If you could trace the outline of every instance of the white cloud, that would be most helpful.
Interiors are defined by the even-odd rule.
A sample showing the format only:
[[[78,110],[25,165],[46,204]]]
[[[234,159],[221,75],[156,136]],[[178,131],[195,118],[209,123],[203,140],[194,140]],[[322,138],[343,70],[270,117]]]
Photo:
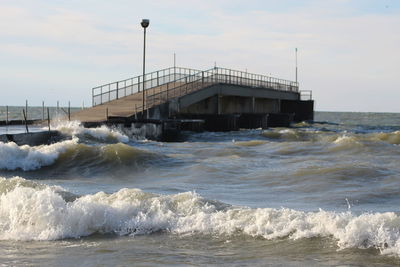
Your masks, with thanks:
[[[41,72],[54,72],[56,67],[70,75],[59,74],[53,83],[74,84],[72,77],[88,86],[131,76],[135,70],[139,74],[141,69],[142,29],[131,22],[145,16],[151,18],[151,26],[148,31],[148,70],[154,70],[172,65],[172,53],[177,52],[178,65],[196,68],[209,68],[216,61],[217,65],[267,74],[289,79],[294,79],[294,48],[299,47],[299,71],[302,88],[313,89],[317,102],[317,109],[367,111],[372,107],[379,110],[400,111],[400,107],[383,104],[392,99],[400,97],[398,77],[400,57],[398,50],[400,46],[400,16],[385,14],[353,14],[344,8],[346,1],[327,1],[322,4],[317,1],[308,1],[312,4],[284,12],[277,12],[267,8],[261,8],[262,2],[257,2],[253,9],[248,6],[243,10],[227,11],[224,2],[198,1],[186,1],[184,6],[181,1],[151,2],[149,9],[129,1],[123,6],[113,5],[100,1],[98,6],[92,9],[47,6],[48,11],[37,14],[36,9],[0,5],[0,56],[6,61],[18,61],[26,66],[29,60],[41,62]],[[6,74],[25,66],[16,66],[0,75],[4,78]],[[16,80],[12,85],[18,90],[25,90]],[[107,15],[98,8],[111,8]],[[239,1],[228,1],[234,6],[241,6]],[[125,17],[128,13],[127,9],[132,10],[132,17]],[[54,66],[55,60],[61,64]],[[377,100],[383,103],[377,106]]]

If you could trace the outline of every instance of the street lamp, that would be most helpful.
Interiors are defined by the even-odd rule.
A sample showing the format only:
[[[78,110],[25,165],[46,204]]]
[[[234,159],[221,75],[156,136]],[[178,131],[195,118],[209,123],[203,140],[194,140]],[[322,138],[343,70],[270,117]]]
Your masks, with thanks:
[[[145,103],[145,60],[146,42],[146,29],[149,25],[149,22],[151,22],[147,19],[142,19],[141,25],[144,29],[144,35],[143,52],[143,81],[142,96],[143,100],[142,105],[142,116],[144,115]]]

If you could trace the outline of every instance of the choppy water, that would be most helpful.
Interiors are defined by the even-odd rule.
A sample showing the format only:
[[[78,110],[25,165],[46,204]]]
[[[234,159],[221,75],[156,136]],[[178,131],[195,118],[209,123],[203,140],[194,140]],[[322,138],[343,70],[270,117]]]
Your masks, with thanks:
[[[225,133],[188,133],[186,142],[166,143],[135,139],[129,134],[110,128],[84,129],[77,123],[63,123],[53,126],[74,138],[47,146],[32,147],[0,143],[0,257],[0,263],[7,265],[114,265],[200,265],[357,266],[395,266],[400,264],[400,114],[354,113],[338,113],[316,112],[315,123],[300,123],[289,129],[247,130]]]

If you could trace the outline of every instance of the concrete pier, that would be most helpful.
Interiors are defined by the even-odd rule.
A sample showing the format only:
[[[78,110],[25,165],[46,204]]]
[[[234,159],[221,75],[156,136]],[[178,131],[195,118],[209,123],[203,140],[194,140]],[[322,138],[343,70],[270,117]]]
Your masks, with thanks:
[[[291,123],[308,120],[313,120],[314,106],[310,91],[299,91],[299,83],[286,80],[224,68],[213,68],[205,71],[173,67],[128,79],[93,88],[93,107],[81,110],[71,114],[70,119],[81,121],[85,127],[97,127],[103,124],[121,127],[132,134],[150,139],[165,141],[181,141],[181,131],[233,131],[241,129],[247,129],[275,127],[289,127]],[[33,145],[47,144],[66,138],[54,130],[36,133],[0,135],[0,142],[15,142],[20,145],[26,144]]]
[[[183,68],[170,68],[129,79],[93,88],[93,107],[72,114],[71,119],[79,120],[87,126],[92,126],[100,124],[116,124],[121,123],[133,129],[147,129],[147,138],[164,140],[182,130],[230,131],[245,128],[289,127],[291,123],[306,120],[313,120],[314,103],[309,92],[307,100],[299,89],[299,84],[296,82],[229,69],[215,67],[205,71]]]

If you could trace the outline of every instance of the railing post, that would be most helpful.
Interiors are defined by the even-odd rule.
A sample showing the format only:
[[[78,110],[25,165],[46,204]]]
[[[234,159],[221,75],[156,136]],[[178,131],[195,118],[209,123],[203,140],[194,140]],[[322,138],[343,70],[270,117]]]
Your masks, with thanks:
[[[137,104],[135,104],[135,118],[137,121]]]
[[[228,75],[226,75],[226,71],[224,69],[225,83],[228,83]]]
[[[6,125],[8,125],[8,120],[9,116],[8,111],[9,113],[8,108],[8,104],[6,107]]]
[[[159,71],[157,71],[157,86],[159,86]]]
[[[49,109],[47,106],[47,111],[48,125],[48,131],[50,131],[50,118]]]
[[[23,109],[23,113],[24,121],[25,121],[26,133],[29,133],[28,125],[27,120],[27,111],[25,114],[25,109]]]
[[[116,99],[120,98],[119,97],[119,91],[118,93],[119,87],[119,82],[116,82]]]
[[[141,83],[140,80],[140,76],[138,76],[138,92],[140,92],[140,87]]]
[[[166,89],[167,101],[169,98],[169,83],[167,83],[167,91]]]

